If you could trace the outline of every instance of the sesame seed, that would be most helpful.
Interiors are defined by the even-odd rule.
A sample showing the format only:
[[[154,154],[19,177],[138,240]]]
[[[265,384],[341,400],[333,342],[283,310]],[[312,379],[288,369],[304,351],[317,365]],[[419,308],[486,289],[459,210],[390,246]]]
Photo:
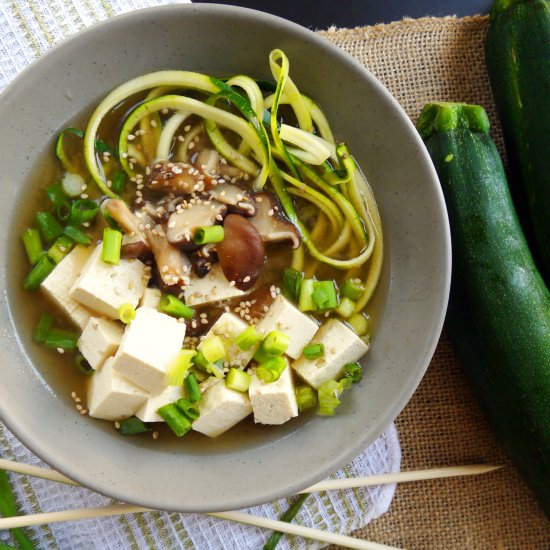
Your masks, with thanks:
[[[117,421],[115,421],[114,424],[115,428],[118,429],[120,428],[120,423]]]
[[[88,411],[86,409],[82,409],[80,412],[81,415],[86,415]]]
[[[191,128],[191,125],[187,125],[184,127],[184,131],[186,132],[189,132]]]
[[[135,135],[131,134],[130,133],[127,137],[128,141],[131,141],[135,139]]]
[[[152,434],[152,438],[155,440],[158,439],[159,435],[159,432],[158,431],[154,431]]]
[[[82,405],[78,404],[77,403],[76,408],[79,412],[80,411],[83,409]]]
[[[251,279],[251,277],[250,276],[246,276],[245,278],[244,276],[243,282],[246,283],[250,281]]]
[[[64,354],[65,350],[59,347],[58,346],[57,351],[58,353],[63,354]]]

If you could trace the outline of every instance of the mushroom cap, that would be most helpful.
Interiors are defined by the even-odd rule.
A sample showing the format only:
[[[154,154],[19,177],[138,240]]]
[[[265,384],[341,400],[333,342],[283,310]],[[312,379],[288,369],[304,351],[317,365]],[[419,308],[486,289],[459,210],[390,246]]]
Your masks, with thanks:
[[[259,277],[261,269],[265,261],[265,248],[262,239],[255,228],[250,222],[248,218],[235,214],[229,214],[224,221],[224,239],[216,246],[219,262],[225,277],[229,281],[234,281],[237,288],[244,291],[253,287]]]
[[[291,240],[293,249],[297,249],[301,243],[301,238],[300,234],[294,225],[282,215],[280,206],[274,195],[268,192],[262,192],[254,195],[253,198],[257,208],[257,214],[249,219],[256,229],[264,242],[279,242],[287,240]]]

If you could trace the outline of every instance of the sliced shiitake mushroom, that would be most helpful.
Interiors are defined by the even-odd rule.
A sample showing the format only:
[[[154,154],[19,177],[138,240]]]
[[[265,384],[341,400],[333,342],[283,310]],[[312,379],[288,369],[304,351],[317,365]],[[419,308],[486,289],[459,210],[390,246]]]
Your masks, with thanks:
[[[212,198],[227,205],[230,212],[240,214],[244,216],[254,216],[257,210],[256,205],[250,194],[240,187],[239,186],[225,183],[221,183],[211,189],[209,192]]]
[[[159,225],[149,228],[150,224],[147,224],[144,232],[148,243],[154,255],[156,264],[162,281],[167,285],[183,285],[187,284],[191,269],[191,264],[188,258],[182,251],[167,240],[163,227]]]
[[[259,277],[261,269],[265,261],[265,249],[263,241],[256,229],[247,218],[236,214],[229,214],[224,221],[224,239],[216,246],[219,262],[225,277],[229,281],[234,281],[237,288],[244,291],[253,287]]]
[[[191,194],[203,191],[205,187],[204,174],[199,170],[190,164],[178,162],[172,162],[163,160],[154,163],[149,174],[147,183],[149,190],[165,193],[173,193],[177,195]]]
[[[257,212],[255,216],[250,219],[251,224],[255,227],[264,242],[278,242],[290,240],[294,249],[297,249],[301,243],[301,238],[299,233],[295,226],[281,214],[281,208],[273,194],[268,192],[256,193],[253,198],[257,208]]]
[[[200,227],[214,225],[222,221],[227,212],[227,206],[215,200],[199,200],[179,205],[175,212],[170,215],[167,223],[166,236],[169,242],[185,250],[192,250],[197,248],[193,240],[196,230]]]

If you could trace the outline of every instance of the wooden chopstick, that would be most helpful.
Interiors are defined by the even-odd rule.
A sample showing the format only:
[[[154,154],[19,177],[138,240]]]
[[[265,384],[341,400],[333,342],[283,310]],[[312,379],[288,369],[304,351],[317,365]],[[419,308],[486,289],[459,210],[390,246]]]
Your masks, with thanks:
[[[450,467],[372,476],[326,480],[302,491],[307,493],[350,488],[462,476],[483,474],[503,467],[488,465],[468,465],[466,466]],[[300,536],[346,547],[368,550],[400,550],[393,547],[346,536],[235,511],[235,512],[208,513],[210,516]],[[126,504],[43,513],[5,518],[0,518],[0,529],[7,529],[58,522],[153,511],[152,509]],[[2,459],[0,459],[0,469],[73,485],[79,485],[67,477],[53,470]]]

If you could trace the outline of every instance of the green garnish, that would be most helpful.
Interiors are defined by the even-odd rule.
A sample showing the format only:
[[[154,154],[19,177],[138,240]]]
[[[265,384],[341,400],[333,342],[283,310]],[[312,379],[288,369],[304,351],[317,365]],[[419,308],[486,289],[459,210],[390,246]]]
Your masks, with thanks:
[[[285,369],[287,364],[285,359],[280,356],[276,357],[273,357],[261,364],[256,368],[255,372],[257,376],[262,382],[267,383],[271,383],[277,381],[280,377],[282,373]]]
[[[254,325],[250,325],[243,331],[238,335],[234,339],[235,343],[241,350],[246,351],[250,350],[252,347],[260,341],[262,337]]]
[[[183,302],[174,296],[170,294],[166,294],[162,296],[159,306],[160,311],[168,314],[174,317],[181,318],[188,320],[192,319],[195,313],[195,310],[188,306]]]
[[[192,426],[192,423],[174,403],[170,403],[159,408],[157,412],[175,434],[177,437],[181,437],[191,430]]]
[[[129,324],[136,316],[136,311],[134,307],[129,303],[124,303],[119,306],[118,311],[119,320],[125,324]]]
[[[123,435],[129,436],[130,435],[135,435],[150,432],[152,429],[148,426],[141,420],[138,417],[135,416],[119,421],[118,431]]]
[[[54,318],[51,314],[47,313],[43,313],[40,318],[34,330],[33,335],[33,340],[39,344],[43,344],[53,324]]]
[[[31,271],[25,279],[23,285],[26,290],[33,291],[38,289],[40,285],[54,269],[56,264],[50,259],[48,255],[42,255]]]
[[[223,226],[216,225],[214,226],[207,226],[198,228],[195,233],[194,238],[194,242],[200,245],[208,243],[216,243],[221,242],[224,238],[224,230]]]
[[[114,229],[108,227],[103,230],[102,257],[102,261],[109,264],[118,265],[120,260],[122,237],[122,233]]]
[[[348,278],[344,283],[341,288],[341,292],[343,296],[351,300],[356,301],[361,297],[365,290],[365,288],[361,281],[357,279]]]
[[[184,379],[184,384],[187,395],[190,402],[194,403],[202,400],[202,394],[196,376],[192,371]]]
[[[324,344],[320,343],[312,343],[314,344],[309,344],[304,347],[302,353],[308,360],[312,360],[317,359],[324,356]]]
[[[34,220],[37,227],[44,242],[48,243],[54,240],[58,237],[63,234],[63,228],[55,218],[52,213],[47,211],[37,213]]]
[[[242,392],[248,391],[250,384],[251,380],[251,376],[246,372],[240,369],[236,368],[231,368],[228,373],[225,382],[226,386],[231,389]]]
[[[38,230],[33,228],[27,228],[23,234],[22,238],[26,253],[29,260],[32,265],[33,265],[39,260],[43,253],[43,249],[40,234]]]
[[[295,388],[295,394],[298,407],[300,411],[303,411],[311,409],[316,406],[317,402],[317,398],[315,390],[309,386],[305,385],[300,385]]]

